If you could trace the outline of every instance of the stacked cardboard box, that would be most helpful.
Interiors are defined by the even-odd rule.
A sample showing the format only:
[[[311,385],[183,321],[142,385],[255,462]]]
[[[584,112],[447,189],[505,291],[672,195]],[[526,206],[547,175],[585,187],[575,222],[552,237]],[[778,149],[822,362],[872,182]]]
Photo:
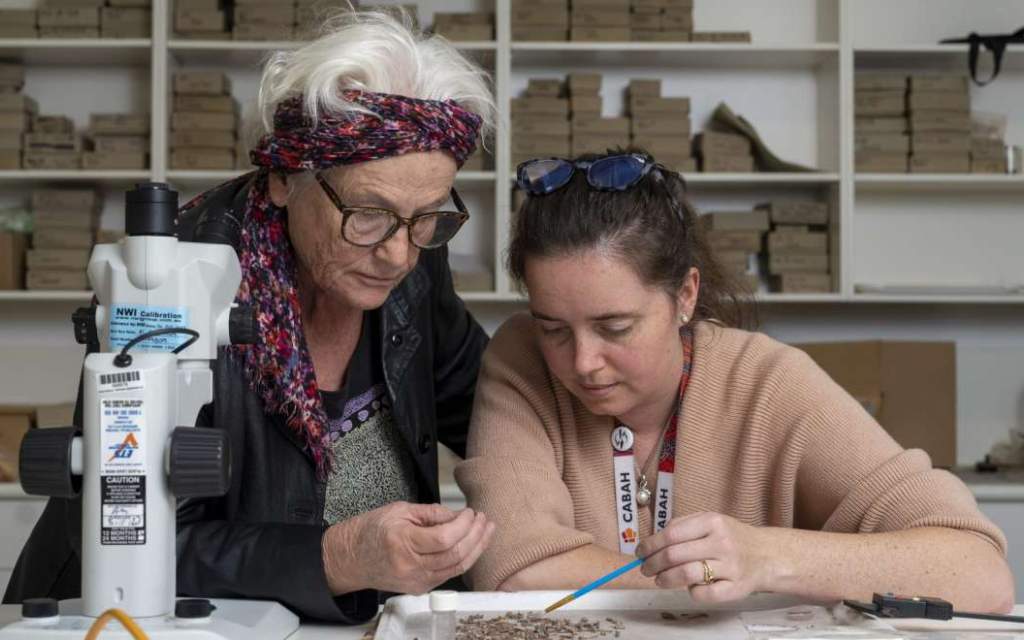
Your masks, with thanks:
[[[692,172],[696,170],[696,162],[691,154],[690,98],[686,97],[661,97],[661,79],[632,79],[627,87],[626,94],[627,109],[630,117],[630,137],[631,145],[649,152],[663,165],[680,172]]]
[[[32,206],[34,219],[33,248],[26,253],[27,270],[26,283],[28,289],[82,290],[88,287],[86,270],[98,220],[99,202],[96,191],[88,189],[37,189],[32,192]]]
[[[804,201],[773,201],[757,205],[756,211],[763,212],[771,230],[765,237],[765,255],[772,291],[787,293],[825,293],[834,290],[830,273],[829,214],[827,203]]]
[[[571,126],[571,155],[576,156],[586,153],[605,153],[608,149],[628,148],[630,135],[630,121],[628,117],[602,117],[602,99],[600,94],[602,79],[601,74],[579,73],[569,74],[567,83],[569,91]]]
[[[630,35],[632,41],[687,41],[691,39],[694,25],[693,16],[693,0],[631,0]]]
[[[970,169],[972,173],[1007,173],[1009,169],[1007,144],[1002,139],[983,137],[970,137]]]
[[[176,37],[184,39],[217,40],[231,40],[231,34],[227,28],[226,10],[222,8],[221,0],[174,0],[174,31]]]
[[[120,4],[115,4],[115,0],[110,0],[110,6],[102,7],[100,13],[100,35],[104,38],[149,38],[151,34],[152,16],[150,0],[139,0],[130,5]]]
[[[907,76],[882,72],[878,73],[860,73],[855,76],[855,167],[857,172],[906,172],[908,168],[908,158],[911,150],[906,113],[906,98]]]
[[[31,118],[30,131],[24,134],[24,147],[22,165],[24,169],[58,170],[72,170],[81,168],[82,153],[80,136],[75,132],[74,122],[68,117],[56,115],[36,115]]]
[[[694,138],[694,154],[700,159],[701,172],[754,172],[754,160],[751,149],[751,143],[749,139],[741,135],[710,130],[705,130]]]
[[[764,236],[769,229],[768,213],[762,210],[747,210],[743,211],[715,211],[702,215],[699,220],[703,228],[710,247],[716,258],[725,270],[752,292],[758,290],[760,281],[758,261],[757,257],[761,250]]]
[[[28,245],[26,234],[13,231],[0,231],[0,290],[18,290],[24,288],[24,272],[25,252]]]
[[[32,116],[38,112],[38,105],[32,98],[22,93],[25,75],[24,65],[16,63],[0,63],[0,170],[11,170],[20,168],[25,133],[30,131]]]
[[[37,10],[29,8],[1,8],[0,13],[0,38],[38,38]]]
[[[414,31],[420,30],[419,19],[419,8],[417,4],[375,4],[363,7],[364,10],[390,14],[400,21],[409,20]]]
[[[39,38],[100,38],[100,11],[106,0],[44,0],[37,12],[37,20],[39,28]]]
[[[923,74],[911,75],[907,100],[911,138],[910,170],[914,173],[965,173],[970,171],[970,104],[968,78],[962,74]]]
[[[297,7],[289,0],[234,0],[232,12],[232,36],[233,40],[256,41],[280,41],[291,40],[295,34]]]
[[[494,279],[492,270],[476,255],[460,253],[449,253],[449,265],[455,289],[460,292],[481,292],[494,290]]]
[[[511,35],[513,41],[563,41],[568,40],[569,30],[569,0],[513,0],[511,12]]]
[[[439,12],[434,15],[433,33],[443,36],[452,41],[490,41],[494,39],[494,14],[486,12],[462,13],[445,13]]]
[[[736,43],[748,43],[752,42],[751,32],[747,31],[694,31],[690,39],[694,42]]]
[[[173,82],[174,100],[171,122],[171,153],[170,166],[174,169],[207,170],[233,169],[235,165],[236,134],[237,118],[235,102],[231,95],[229,78],[221,71],[182,71],[175,73]]]
[[[82,154],[82,168],[96,170],[119,170],[144,169],[148,167],[150,120],[148,113],[138,114],[91,114],[90,119],[89,136],[91,148]]]
[[[574,41],[594,41],[615,42],[628,41],[630,37],[630,28],[631,20],[629,3],[624,0],[571,0],[570,4],[571,8],[570,21],[571,28],[570,39]]]
[[[539,157],[567,157],[570,153],[570,125],[569,118],[570,100],[563,96],[561,79],[535,78],[529,80],[524,96],[511,100],[512,161],[513,167],[526,160]]]

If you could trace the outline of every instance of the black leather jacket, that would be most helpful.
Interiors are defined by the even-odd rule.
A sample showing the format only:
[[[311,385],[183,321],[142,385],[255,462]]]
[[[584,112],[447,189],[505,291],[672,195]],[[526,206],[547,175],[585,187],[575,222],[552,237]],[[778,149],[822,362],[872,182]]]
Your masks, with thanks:
[[[379,594],[370,590],[332,598],[327,586],[321,558],[325,485],[316,478],[313,462],[280,416],[265,414],[260,399],[248,388],[238,359],[221,356],[215,364],[214,402],[202,410],[196,425],[227,430],[230,436],[233,463],[230,489],[224,498],[180,501],[178,511],[177,558],[177,590],[180,595],[278,600],[303,617],[345,623],[361,623],[376,613]],[[463,456],[478,369],[488,338],[454,292],[445,249],[422,252],[417,266],[395,289],[382,307],[383,369],[400,437],[415,463],[421,503],[438,502],[437,442],[441,442]],[[52,498],[20,556],[3,601],[13,603],[32,597],[72,598],[80,596],[81,501]],[[242,210],[250,181],[240,179],[221,187],[182,217],[179,238],[190,240],[197,219]]]

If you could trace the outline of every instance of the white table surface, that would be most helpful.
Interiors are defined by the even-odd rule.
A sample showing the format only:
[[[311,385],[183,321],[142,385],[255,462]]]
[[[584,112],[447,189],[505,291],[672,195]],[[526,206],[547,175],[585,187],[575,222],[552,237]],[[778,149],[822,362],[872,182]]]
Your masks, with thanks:
[[[1004,632],[1024,634],[1024,624],[1008,624],[981,620],[959,619],[949,621],[911,620],[889,620],[898,628],[905,631],[955,631]],[[363,625],[355,627],[317,624],[303,624],[298,632],[292,636],[290,640],[360,640],[370,625]],[[0,627],[20,619],[20,605],[0,605]],[[1012,613],[1018,616],[1024,615],[1024,604],[1018,604]]]

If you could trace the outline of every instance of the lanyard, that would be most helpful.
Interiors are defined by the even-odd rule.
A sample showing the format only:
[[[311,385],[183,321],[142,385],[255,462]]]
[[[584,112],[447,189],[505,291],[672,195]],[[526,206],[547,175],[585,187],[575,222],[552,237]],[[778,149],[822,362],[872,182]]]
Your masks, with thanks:
[[[635,474],[634,437],[630,428],[618,422],[612,433],[613,461],[620,553],[633,555],[639,540],[639,508],[635,500],[637,490]],[[672,518],[675,459],[679,411],[689,381],[692,357],[692,333],[686,332],[683,337],[684,355],[684,366],[681,374],[677,407],[667,426],[659,455],[657,485],[655,495],[654,532],[661,532]]]

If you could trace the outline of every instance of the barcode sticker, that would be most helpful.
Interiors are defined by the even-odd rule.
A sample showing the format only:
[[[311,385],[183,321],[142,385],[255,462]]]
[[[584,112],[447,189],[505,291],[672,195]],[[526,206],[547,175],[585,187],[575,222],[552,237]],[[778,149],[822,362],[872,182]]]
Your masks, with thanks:
[[[144,387],[144,382],[142,370],[130,370],[113,373],[100,374],[97,387],[97,391],[102,394],[107,393],[135,391],[141,391]]]

